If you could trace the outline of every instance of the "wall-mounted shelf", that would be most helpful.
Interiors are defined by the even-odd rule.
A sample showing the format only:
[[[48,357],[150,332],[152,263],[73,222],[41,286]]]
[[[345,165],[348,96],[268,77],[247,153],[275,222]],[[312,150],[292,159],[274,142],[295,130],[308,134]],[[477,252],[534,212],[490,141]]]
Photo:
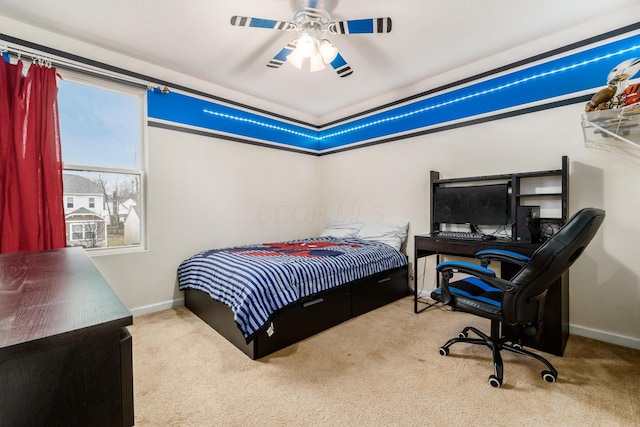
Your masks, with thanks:
[[[620,108],[582,113],[582,124],[584,136],[585,146],[605,150],[620,156],[634,164],[640,166],[640,104]]]

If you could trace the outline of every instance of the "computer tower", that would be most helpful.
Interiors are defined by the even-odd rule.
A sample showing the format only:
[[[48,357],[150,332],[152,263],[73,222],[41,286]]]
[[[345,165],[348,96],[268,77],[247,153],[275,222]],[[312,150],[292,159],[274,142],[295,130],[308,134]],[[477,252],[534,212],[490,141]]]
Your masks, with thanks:
[[[516,225],[516,239],[519,242],[534,243],[540,242],[541,235],[540,224],[540,206],[517,206]]]

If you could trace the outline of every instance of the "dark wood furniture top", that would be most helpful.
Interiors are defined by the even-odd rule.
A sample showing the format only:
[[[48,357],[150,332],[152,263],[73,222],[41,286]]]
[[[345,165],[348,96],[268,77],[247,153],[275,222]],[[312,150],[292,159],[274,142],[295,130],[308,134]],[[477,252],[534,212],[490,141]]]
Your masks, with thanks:
[[[131,353],[131,338],[125,327],[132,324],[132,315],[122,303],[86,253],[83,248],[66,248],[57,250],[0,254],[0,415],[9,425],[133,425],[133,407]]]
[[[48,345],[54,345],[74,339],[79,339],[116,328],[125,327],[132,324],[132,315],[122,303],[108,283],[82,248],[67,248],[57,250],[37,252],[24,252],[0,255],[0,361]]]
[[[540,243],[532,243],[518,242],[511,239],[502,239],[500,238],[493,240],[454,238],[426,235],[415,235],[416,250],[424,252],[424,256],[437,253],[471,257],[475,257],[475,253],[480,250],[487,249],[498,249],[509,250],[529,256],[540,246]]]

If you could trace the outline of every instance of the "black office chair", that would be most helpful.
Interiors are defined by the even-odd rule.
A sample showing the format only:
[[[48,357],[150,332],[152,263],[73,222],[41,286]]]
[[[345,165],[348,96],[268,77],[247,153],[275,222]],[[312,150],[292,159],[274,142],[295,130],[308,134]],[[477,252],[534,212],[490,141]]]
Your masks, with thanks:
[[[542,379],[553,384],[557,378],[557,371],[546,359],[523,348],[520,339],[516,337],[501,336],[501,323],[514,326],[527,336],[539,336],[547,290],[577,259],[595,235],[605,217],[605,211],[594,208],[585,208],[576,213],[558,232],[546,241],[529,257],[505,250],[484,250],[477,253],[482,265],[465,262],[451,261],[440,263],[436,268],[441,274],[441,286],[430,293],[433,299],[451,307],[455,311],[463,311],[491,320],[491,334],[488,336],[470,325],[439,349],[440,355],[447,356],[452,344],[462,342],[489,346],[493,354],[494,374],[489,377],[489,384],[494,387],[501,387],[503,380],[503,364],[500,351],[505,350],[537,359],[548,368],[542,372]],[[487,267],[491,260],[511,263],[523,267],[509,280],[497,277],[495,273]],[[463,273],[469,276],[457,281],[451,281],[455,273]],[[474,332],[479,338],[468,338],[468,331]]]

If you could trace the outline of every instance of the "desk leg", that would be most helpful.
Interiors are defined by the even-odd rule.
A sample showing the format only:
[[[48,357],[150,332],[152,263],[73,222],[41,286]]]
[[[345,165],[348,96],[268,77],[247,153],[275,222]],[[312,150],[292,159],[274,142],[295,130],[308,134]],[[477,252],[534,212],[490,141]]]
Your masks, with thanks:
[[[436,305],[438,302],[424,302],[425,306],[418,310],[418,305],[420,301],[420,297],[418,292],[419,288],[418,283],[418,263],[419,259],[427,257],[434,254],[428,254],[426,255],[415,255],[414,258],[414,313],[419,313],[423,311]],[[440,263],[440,255],[436,253],[436,263]]]
[[[417,254],[415,255],[414,256],[414,272],[413,277],[414,309],[414,313],[418,313],[418,262],[419,258]]]

